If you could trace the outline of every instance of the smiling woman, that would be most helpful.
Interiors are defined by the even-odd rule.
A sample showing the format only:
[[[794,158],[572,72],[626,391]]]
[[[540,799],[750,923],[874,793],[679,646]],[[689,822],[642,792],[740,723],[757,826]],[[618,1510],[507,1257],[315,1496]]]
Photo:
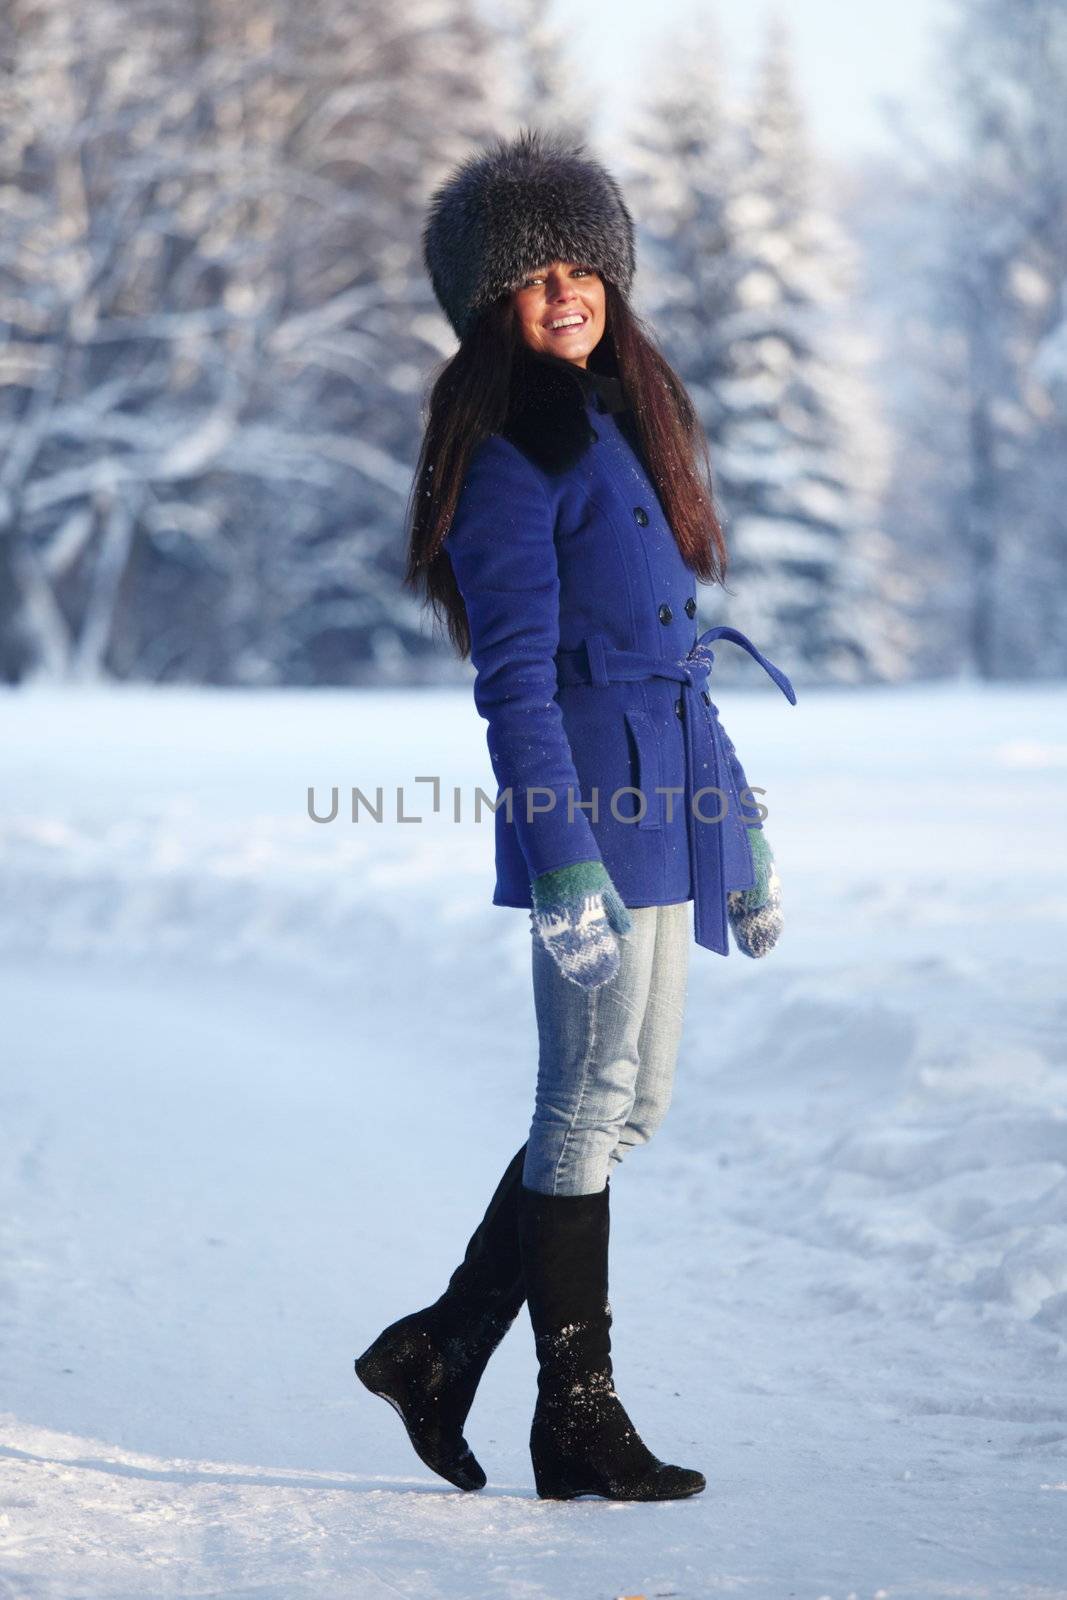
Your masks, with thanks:
[[[556,261],[530,274],[514,292],[513,301],[521,334],[527,345],[536,350],[555,350],[576,365],[587,368],[589,353],[600,343],[606,325],[606,298],[603,280],[593,268],[579,263]]]
[[[683,1018],[692,901],[696,943],[726,956],[728,914],[738,947],[754,957],[772,948],[780,924],[759,811],[707,688],[713,638],[726,637],[753,653],[792,701],[790,681],[737,630],[720,624],[698,637],[696,581],[725,577],[725,547],[708,476],[707,442],[692,400],[628,301],[635,266],[633,220],[612,175],[563,137],[525,130],[464,162],[433,196],[423,242],[432,283],[461,343],[433,381],[426,432],[411,492],[408,583],[424,590],[457,647],[477,668],[473,688],[497,782],[494,905],[529,908],[539,1066],[528,1138],[509,1162],[462,1260],[437,1301],[390,1324],[355,1362],[362,1383],[395,1406],[421,1459],[458,1488],[481,1489],[487,1481],[462,1432],[483,1368],[526,1299],[540,1368],[529,1450],[539,1497],[673,1500],[705,1489],[703,1472],[658,1458],[642,1440],[613,1386],[608,1291],[609,1179],[628,1150],[647,1144],[667,1114]],[[693,805],[712,789],[719,797],[709,813]],[[742,921],[763,913],[757,943]]]

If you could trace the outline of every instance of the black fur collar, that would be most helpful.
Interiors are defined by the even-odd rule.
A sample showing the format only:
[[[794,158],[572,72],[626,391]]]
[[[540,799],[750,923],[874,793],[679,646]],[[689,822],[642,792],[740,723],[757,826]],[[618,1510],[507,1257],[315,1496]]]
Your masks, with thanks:
[[[564,472],[575,465],[598,435],[590,420],[586,407],[586,397],[594,391],[595,381],[584,377],[572,363],[526,350],[515,360],[508,413],[501,432],[542,469],[551,473]]]

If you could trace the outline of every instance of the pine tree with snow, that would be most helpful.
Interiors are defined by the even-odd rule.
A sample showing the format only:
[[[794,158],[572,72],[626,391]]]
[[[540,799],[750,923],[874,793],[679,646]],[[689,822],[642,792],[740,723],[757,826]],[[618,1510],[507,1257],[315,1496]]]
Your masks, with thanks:
[[[714,448],[721,431],[724,410],[723,383],[731,371],[729,341],[723,331],[736,308],[741,262],[735,250],[729,214],[738,162],[740,128],[727,103],[720,65],[722,53],[707,15],[691,15],[660,39],[647,71],[645,96],[632,118],[623,155],[623,183],[639,222],[643,267],[637,284],[636,308],[647,314],[663,347],[682,374]]]
[[[591,138],[589,86],[576,69],[566,27],[554,18],[541,0],[499,0],[492,12],[500,48],[501,78],[499,90],[508,134],[519,126],[530,125],[565,134],[578,141]]]
[[[875,394],[864,377],[869,351],[848,318],[848,295],[856,254],[823,199],[793,78],[786,30],[777,22],[771,27],[754,95],[746,116],[743,152],[731,185],[728,212],[734,303],[716,330],[729,368],[719,385],[715,464],[727,519],[731,564],[722,611],[796,671],[800,679],[852,682],[899,678],[907,674],[911,639],[902,608],[906,593],[890,543],[879,527],[879,502],[885,479],[888,441]]]
[[[964,646],[966,658],[981,676],[1061,676],[1067,669],[1067,530],[1062,510],[1067,496],[1067,392],[1064,385],[1063,287],[1067,276],[1067,12],[1062,0],[957,0],[956,21],[945,50],[958,132],[958,149],[933,169],[942,222],[943,254],[935,284],[934,316],[956,334],[953,374],[964,468],[962,489],[956,502],[955,531],[964,561],[969,602]]]
[[[809,153],[782,30],[772,30],[754,105],[731,94],[721,51],[704,14],[665,39],[627,146],[627,186],[640,216],[647,265],[640,292],[665,350],[694,398],[710,443],[713,489],[726,526],[730,556],[728,588],[704,600],[704,621],[732,621],[780,653],[803,678],[851,681],[904,676],[912,644],[903,608],[906,586],[894,569],[895,554],[877,525],[886,443],[874,397],[862,380],[867,352],[846,317],[852,255],[842,231],[817,203],[815,162]],[[745,675],[748,664],[723,650],[716,671]]]

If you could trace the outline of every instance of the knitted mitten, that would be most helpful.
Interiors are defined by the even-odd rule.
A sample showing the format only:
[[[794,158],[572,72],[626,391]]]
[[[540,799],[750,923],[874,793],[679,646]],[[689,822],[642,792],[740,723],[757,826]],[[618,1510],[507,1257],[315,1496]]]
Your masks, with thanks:
[[[749,890],[729,891],[727,895],[727,914],[737,947],[741,952],[753,958],[763,957],[775,946],[782,929],[781,886],[770,844],[762,828],[749,827],[747,831],[756,877],[755,885]]]
[[[617,936],[632,932],[633,922],[601,860],[588,860],[542,874],[532,879],[532,923],[536,934],[566,979],[586,988],[596,988],[610,981],[618,971],[621,958]]]

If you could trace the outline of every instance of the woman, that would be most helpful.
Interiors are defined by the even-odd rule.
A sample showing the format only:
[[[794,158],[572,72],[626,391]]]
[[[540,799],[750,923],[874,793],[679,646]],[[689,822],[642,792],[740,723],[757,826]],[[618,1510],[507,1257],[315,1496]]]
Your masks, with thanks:
[[[407,584],[423,587],[458,651],[476,665],[475,695],[497,780],[495,904],[529,908],[539,1063],[533,1119],[445,1291],[432,1305],[392,1323],[355,1362],[359,1379],[396,1408],[421,1459],[459,1488],[481,1488],[487,1480],[462,1431],[487,1359],[527,1300],[540,1371],[529,1446],[539,1496],[652,1500],[694,1495],[706,1486],[701,1472],[661,1461],[641,1441],[613,1387],[608,1292],[609,1172],[631,1146],[647,1142],[668,1108],[684,1007],[689,947],[687,902],[694,900],[695,942],[726,956],[728,923],[741,950],[757,958],[773,947],[781,927],[779,883],[757,805],[706,688],[714,637],[728,637],[751,651],[794,703],[790,681],[738,631],[719,626],[696,638],[694,578],[723,581],[726,552],[708,481],[706,441],[684,387],[646,333],[626,300],[634,272],[634,223],[613,177],[561,137],[528,130],[464,162],[432,198],[423,240],[427,271],[461,344],[435,380],[414,488]]]

